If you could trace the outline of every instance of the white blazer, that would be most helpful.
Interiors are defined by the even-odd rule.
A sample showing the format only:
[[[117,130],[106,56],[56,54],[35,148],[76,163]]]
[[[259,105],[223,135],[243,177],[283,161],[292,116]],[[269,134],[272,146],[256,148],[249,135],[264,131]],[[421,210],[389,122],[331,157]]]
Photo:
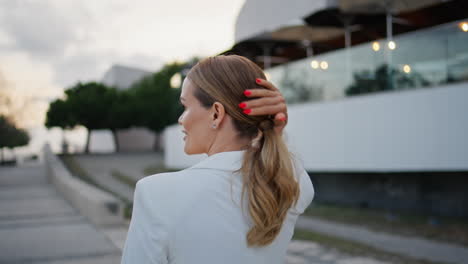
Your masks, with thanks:
[[[295,161],[296,177],[300,185],[300,195],[297,205],[290,209],[279,234],[270,245],[259,248],[248,248],[246,241],[246,235],[251,225],[247,204],[246,193],[243,202],[243,214],[240,205],[242,186],[241,174],[232,172],[240,168],[244,151],[229,151],[215,154],[187,169],[178,172],[158,174],[146,177],[138,181],[135,191],[132,218],[123,251],[121,264],[204,263],[243,264],[284,263],[287,247],[292,237],[297,218],[306,209],[313,199],[314,191],[310,178],[299,162]]]

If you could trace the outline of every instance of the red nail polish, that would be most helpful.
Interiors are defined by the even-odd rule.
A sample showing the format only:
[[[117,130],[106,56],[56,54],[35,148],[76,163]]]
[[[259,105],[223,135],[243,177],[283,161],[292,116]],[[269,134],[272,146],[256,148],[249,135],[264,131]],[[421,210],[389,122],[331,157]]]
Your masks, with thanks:
[[[244,94],[247,96],[251,95],[252,92],[247,90],[246,91],[245,89]]]
[[[279,120],[284,121],[286,120],[286,117],[283,117],[279,118]]]
[[[261,82],[262,81],[258,78],[256,78],[256,83],[260,84]]]
[[[242,112],[246,114],[250,114],[251,113],[251,109],[246,109]]]
[[[246,103],[240,103],[239,106],[241,108],[245,108],[246,107]]]

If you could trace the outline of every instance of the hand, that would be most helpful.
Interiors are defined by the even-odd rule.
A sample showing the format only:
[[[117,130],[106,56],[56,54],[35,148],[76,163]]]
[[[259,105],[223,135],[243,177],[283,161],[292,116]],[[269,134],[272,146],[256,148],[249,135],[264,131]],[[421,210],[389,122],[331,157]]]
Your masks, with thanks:
[[[276,132],[281,134],[283,130],[287,123],[288,118],[287,111],[287,106],[284,98],[278,89],[270,82],[266,80],[262,79],[257,79],[257,84],[266,88],[267,89],[249,89],[244,92],[245,96],[249,98],[261,97],[260,98],[246,101],[242,102],[240,106],[247,111],[249,115],[274,115],[274,121],[275,125],[274,129]]]

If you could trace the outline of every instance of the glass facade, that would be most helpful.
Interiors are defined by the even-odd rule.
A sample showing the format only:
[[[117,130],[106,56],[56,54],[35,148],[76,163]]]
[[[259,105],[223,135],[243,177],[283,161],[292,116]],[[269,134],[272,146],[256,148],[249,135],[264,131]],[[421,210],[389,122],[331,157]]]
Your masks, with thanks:
[[[463,21],[459,21],[396,36],[389,42],[384,39],[322,54],[272,68],[266,70],[269,79],[280,87],[286,99],[290,103],[310,102],[332,100],[355,95],[384,91],[401,90],[436,86],[449,83],[468,81],[468,18]]]

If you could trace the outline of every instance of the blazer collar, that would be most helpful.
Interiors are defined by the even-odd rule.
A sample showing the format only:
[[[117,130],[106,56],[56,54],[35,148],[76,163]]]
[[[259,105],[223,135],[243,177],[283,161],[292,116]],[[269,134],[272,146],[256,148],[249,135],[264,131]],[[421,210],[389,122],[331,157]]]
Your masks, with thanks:
[[[243,157],[245,150],[240,150],[238,151],[234,151],[222,152],[214,154],[210,156],[193,166],[188,169],[215,169],[229,171],[234,171],[240,169],[242,165]]]

